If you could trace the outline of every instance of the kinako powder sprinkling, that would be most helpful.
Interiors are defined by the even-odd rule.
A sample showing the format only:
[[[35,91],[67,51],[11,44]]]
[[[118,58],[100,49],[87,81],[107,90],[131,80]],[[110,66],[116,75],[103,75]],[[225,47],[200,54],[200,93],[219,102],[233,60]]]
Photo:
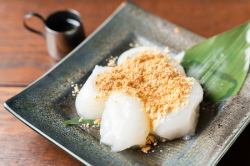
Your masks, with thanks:
[[[120,65],[114,67],[108,71],[98,75],[96,81],[96,86],[100,93],[99,97],[108,97],[112,91],[117,91],[124,92],[125,94],[137,97],[143,101],[144,105],[144,109],[148,115],[151,121],[155,120],[162,115],[166,114],[171,111],[185,103],[192,86],[192,79],[182,74],[175,68],[171,62],[171,58],[158,52],[145,51],[140,53],[135,57],[127,60]]]

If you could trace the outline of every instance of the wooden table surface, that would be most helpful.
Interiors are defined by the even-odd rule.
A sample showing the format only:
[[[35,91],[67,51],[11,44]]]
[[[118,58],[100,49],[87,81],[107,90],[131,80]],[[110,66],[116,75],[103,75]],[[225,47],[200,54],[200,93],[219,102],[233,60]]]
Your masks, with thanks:
[[[17,0],[0,0],[0,18],[1,22],[0,27],[0,100],[1,104],[10,97],[18,93],[26,86],[40,76],[56,63],[48,56],[43,38],[39,36],[32,34],[24,29],[22,23],[22,18],[24,14],[30,11],[35,11],[40,13],[45,16],[54,11],[60,9],[72,8],[78,10],[81,14],[87,36],[94,31],[120,4],[123,0],[109,0],[105,1],[99,0],[94,1],[88,0],[56,0],[52,1],[26,0],[21,1]],[[203,36],[208,37],[224,31],[233,27],[250,19],[250,1],[244,0],[182,0],[171,0],[143,1],[135,0],[134,2],[143,8],[165,19],[169,20]],[[1,106],[0,111],[0,165],[80,165],[80,163],[26,126],[20,122],[9,113]],[[221,161],[220,165],[234,162],[243,164],[249,163],[249,153],[245,153],[250,147],[248,142],[250,127],[248,127]],[[42,29],[41,23],[35,19],[30,21],[36,27]]]

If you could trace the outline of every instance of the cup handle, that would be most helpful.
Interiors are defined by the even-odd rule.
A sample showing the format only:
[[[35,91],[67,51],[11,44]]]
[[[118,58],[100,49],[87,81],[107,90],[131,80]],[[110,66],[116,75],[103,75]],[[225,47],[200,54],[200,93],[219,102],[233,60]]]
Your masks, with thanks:
[[[26,29],[30,31],[43,37],[44,37],[44,33],[31,27],[28,25],[27,20],[31,18],[31,17],[35,17],[39,19],[44,23],[45,23],[45,19],[39,14],[34,12],[30,12],[31,13],[27,13],[25,16],[24,14],[23,20],[23,24]]]

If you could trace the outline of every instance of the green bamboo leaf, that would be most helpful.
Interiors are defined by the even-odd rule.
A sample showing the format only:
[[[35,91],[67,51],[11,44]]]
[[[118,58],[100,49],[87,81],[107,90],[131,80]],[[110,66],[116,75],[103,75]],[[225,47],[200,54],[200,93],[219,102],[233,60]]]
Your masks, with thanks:
[[[239,91],[244,82],[248,72],[250,59],[250,21],[231,30],[208,39],[201,43],[192,47],[185,52],[185,55],[182,61],[182,64],[186,70],[187,74],[194,77],[199,80],[207,94],[209,98],[213,101],[218,102],[223,100],[231,96],[236,95]]]
[[[75,117],[69,120],[64,121],[64,124],[69,125],[74,125],[89,124],[90,126],[93,125],[94,125],[94,120],[88,119],[81,119],[81,118],[77,116],[78,117]]]

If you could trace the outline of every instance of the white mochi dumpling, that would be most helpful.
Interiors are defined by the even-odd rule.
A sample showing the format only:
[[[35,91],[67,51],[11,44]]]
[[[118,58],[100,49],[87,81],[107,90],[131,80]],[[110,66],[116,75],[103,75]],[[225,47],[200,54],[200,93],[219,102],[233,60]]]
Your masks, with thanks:
[[[199,105],[203,98],[203,92],[202,88],[198,82],[194,79],[193,78],[193,83],[191,91],[187,99],[187,103],[182,106],[165,115],[158,118],[153,124],[153,130],[154,134],[155,134],[166,139],[171,140],[185,136],[194,134],[199,114]]]
[[[146,52],[159,53],[159,54],[167,56],[169,59],[170,57],[170,61],[169,61],[178,71],[184,75],[185,75],[185,72],[183,68],[175,59],[168,55],[165,51],[161,50],[158,48],[151,47],[147,47],[141,46],[142,47],[138,47],[130,49],[121,54],[118,59],[117,64],[120,65],[126,61],[127,60],[133,57],[134,57],[140,53]]]
[[[97,98],[97,97],[99,93],[97,89],[96,88],[96,79],[97,75],[102,73],[110,69],[109,67],[95,66],[95,68],[93,70],[91,75],[90,75],[78,94],[76,98],[75,104],[77,112],[79,116],[85,119],[94,119],[101,118],[104,109],[105,103],[105,99],[101,98]]]
[[[149,119],[144,111],[144,107],[142,102],[137,98],[129,96],[119,92],[112,92],[107,100],[105,108],[102,116],[100,132],[101,138],[101,143],[103,143],[111,146],[112,151],[121,151],[130,147],[137,145],[143,145],[146,143],[146,139],[149,133],[150,128],[149,123]]]

